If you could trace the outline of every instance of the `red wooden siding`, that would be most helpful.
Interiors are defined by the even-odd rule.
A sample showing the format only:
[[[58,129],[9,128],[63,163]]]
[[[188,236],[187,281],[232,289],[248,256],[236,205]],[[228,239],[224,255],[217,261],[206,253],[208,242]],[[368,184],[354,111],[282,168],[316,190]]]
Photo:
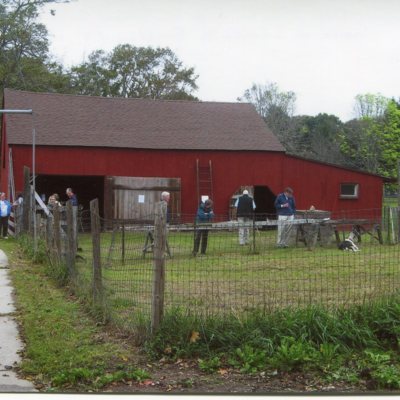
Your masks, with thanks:
[[[308,209],[312,204],[318,209],[335,211],[344,210],[377,209],[381,207],[382,197],[382,179],[376,176],[305,160],[276,152],[236,151],[192,151],[109,149],[104,148],[38,147],[36,149],[36,174],[58,175],[103,176],[170,177],[181,178],[181,210],[183,214],[193,214],[196,210],[198,201],[196,193],[196,158],[202,163],[212,160],[215,210],[218,213],[228,213],[229,199],[239,186],[267,186],[277,195],[286,185],[294,188],[298,209]],[[13,146],[14,171],[16,190],[21,192],[23,185],[23,165],[31,166],[32,147],[28,146]],[[359,200],[340,199],[340,184],[345,182],[359,183],[360,187]],[[2,189],[7,188],[2,170]]]

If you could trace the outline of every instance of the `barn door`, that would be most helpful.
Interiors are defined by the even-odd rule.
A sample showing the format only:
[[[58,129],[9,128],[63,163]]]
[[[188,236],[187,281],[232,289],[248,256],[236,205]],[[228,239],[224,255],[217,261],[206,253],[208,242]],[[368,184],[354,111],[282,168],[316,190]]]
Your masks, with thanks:
[[[107,219],[116,219],[133,220],[139,222],[152,222],[154,214],[154,209],[155,205],[161,198],[161,194],[164,190],[170,192],[171,196],[169,207],[169,211],[172,223],[179,220],[181,207],[181,187],[180,178],[136,177],[106,177],[105,192],[105,214]]]

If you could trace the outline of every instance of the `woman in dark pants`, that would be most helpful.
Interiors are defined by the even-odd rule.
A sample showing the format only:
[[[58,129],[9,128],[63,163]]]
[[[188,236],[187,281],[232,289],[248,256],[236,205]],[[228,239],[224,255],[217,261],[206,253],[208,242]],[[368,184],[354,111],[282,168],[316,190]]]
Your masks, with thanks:
[[[207,222],[210,222],[214,216],[213,209],[212,210],[213,204],[212,199],[208,199],[204,202],[205,203],[201,202],[197,211],[196,222],[198,229],[195,231],[194,248],[192,253],[194,257],[198,253],[201,241],[201,254],[205,254],[207,248],[208,236],[208,229],[203,229],[201,225]]]

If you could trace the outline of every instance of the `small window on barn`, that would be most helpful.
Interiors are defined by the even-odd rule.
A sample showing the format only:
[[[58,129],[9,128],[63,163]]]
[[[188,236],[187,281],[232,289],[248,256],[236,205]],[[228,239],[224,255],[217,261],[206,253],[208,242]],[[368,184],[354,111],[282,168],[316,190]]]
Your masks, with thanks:
[[[359,184],[353,183],[341,183],[340,186],[340,198],[344,198],[355,199],[359,197]]]

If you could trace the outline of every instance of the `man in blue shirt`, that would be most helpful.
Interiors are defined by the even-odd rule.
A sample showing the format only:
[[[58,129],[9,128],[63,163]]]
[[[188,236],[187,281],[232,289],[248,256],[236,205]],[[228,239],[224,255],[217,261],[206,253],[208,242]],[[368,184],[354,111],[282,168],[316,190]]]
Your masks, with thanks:
[[[288,239],[289,233],[291,229],[291,225],[290,221],[294,220],[294,216],[296,211],[296,207],[295,200],[293,195],[293,191],[290,187],[286,187],[284,192],[278,195],[276,199],[274,204],[277,212],[278,218],[278,224],[277,247],[288,247]]]
[[[68,197],[72,202],[72,206],[78,206],[78,200],[76,195],[73,191],[72,188],[67,188],[66,190],[66,194]]]

